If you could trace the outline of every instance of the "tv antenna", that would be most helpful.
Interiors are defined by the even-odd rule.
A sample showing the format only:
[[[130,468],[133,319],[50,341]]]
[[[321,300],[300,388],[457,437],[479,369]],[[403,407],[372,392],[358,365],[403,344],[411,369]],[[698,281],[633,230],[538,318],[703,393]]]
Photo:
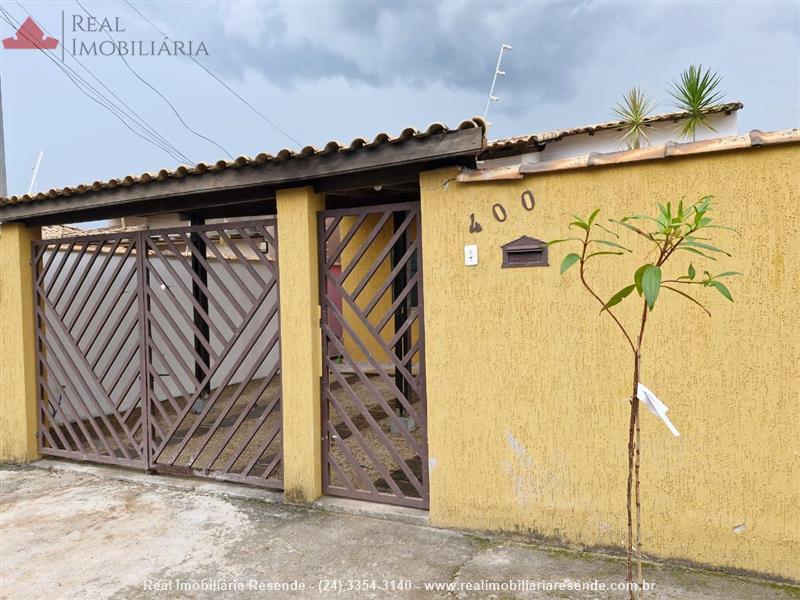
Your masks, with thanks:
[[[496,68],[493,77],[492,82],[483,117],[486,119],[488,114],[489,109],[492,102],[497,102],[499,99],[494,93],[498,75],[505,76],[506,72],[500,70],[501,63],[504,52],[510,51],[512,48],[511,44],[502,43],[499,53]]]
[[[28,191],[28,195],[32,194],[35,188],[36,181],[43,156],[43,151],[40,151],[36,162],[32,170],[33,171],[31,180]]]

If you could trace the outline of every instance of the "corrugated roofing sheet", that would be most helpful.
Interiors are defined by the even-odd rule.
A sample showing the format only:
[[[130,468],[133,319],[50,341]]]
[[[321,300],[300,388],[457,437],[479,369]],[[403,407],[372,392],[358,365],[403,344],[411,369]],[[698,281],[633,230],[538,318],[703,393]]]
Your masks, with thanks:
[[[432,123],[424,130],[418,130],[412,127],[405,128],[396,137],[384,132],[379,133],[371,140],[361,137],[355,138],[346,144],[335,141],[330,141],[322,147],[306,146],[298,151],[285,148],[275,154],[261,153],[254,157],[240,156],[232,161],[221,160],[215,163],[202,162],[192,166],[183,165],[172,170],[166,169],[118,178],[50,190],[33,194],[16,195],[0,198],[0,206],[64,197],[127,186],[190,176],[198,176],[207,173],[258,165],[274,161],[284,161],[340,153],[347,153],[384,144],[394,144],[413,138],[422,138],[445,132],[476,128],[486,131],[486,125],[483,119],[478,116],[460,123],[454,130],[441,123]]]
[[[562,139],[564,137],[581,134],[621,128],[625,121],[616,120],[577,127],[540,132],[490,141],[487,147],[487,152],[514,149]],[[672,121],[678,121],[686,117],[688,113],[683,111],[664,113],[648,117],[643,121],[648,125]],[[710,107],[704,111],[704,114],[712,114],[732,112],[743,108],[743,104],[739,102],[731,102]]]

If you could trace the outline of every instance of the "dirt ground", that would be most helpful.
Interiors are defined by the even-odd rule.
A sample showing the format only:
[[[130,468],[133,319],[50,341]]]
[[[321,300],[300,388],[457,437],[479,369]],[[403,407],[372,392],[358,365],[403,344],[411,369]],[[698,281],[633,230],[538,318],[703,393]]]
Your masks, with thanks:
[[[253,380],[241,389],[239,385],[229,385],[202,416],[189,411],[158,457],[158,463],[216,472],[221,475],[230,473],[279,483],[283,478],[280,393],[281,389],[280,374],[269,380]],[[414,498],[420,498],[423,477],[421,456],[425,443],[423,430],[419,427],[408,433],[393,433],[388,412],[384,407],[397,408],[395,397],[385,380],[374,374],[368,376],[369,386],[353,374],[348,374],[345,381],[347,389],[335,383],[329,392],[337,401],[331,404],[329,422],[338,435],[338,440],[331,443],[331,457],[339,469],[331,469],[331,485],[340,488],[395,493],[385,476],[390,477],[402,494]],[[179,397],[155,403],[151,420],[155,429],[154,440],[159,445],[173,429],[179,413],[185,410],[188,398]],[[100,418],[93,425],[87,420],[71,426],[70,431],[102,431],[116,458],[125,457]],[[140,420],[140,410],[132,409],[124,422],[131,428]],[[421,405],[417,396],[412,394],[411,407],[418,411]],[[136,426],[133,437],[141,445],[142,429]],[[129,456],[137,456],[137,450],[129,442],[126,447]],[[121,428],[116,427],[119,440],[129,441]],[[102,449],[104,445],[93,435],[94,445]],[[375,430],[381,431],[390,444],[383,442]],[[88,446],[86,436],[80,436],[81,442]],[[60,424],[64,434],[68,433],[67,426]],[[353,401],[353,396],[359,397],[361,405]],[[59,439],[53,430],[49,438]],[[377,393],[386,404],[378,402]]]
[[[383,515],[383,519],[341,513],[365,509],[366,505],[355,503],[325,510],[274,503],[281,497],[256,488],[198,480],[148,475],[120,469],[46,461],[37,466],[1,468],[0,474],[0,597],[9,599],[158,598],[321,598],[576,598],[625,598],[625,591],[608,591],[608,586],[624,581],[624,563],[620,559],[553,550],[514,542],[501,537],[487,538],[424,526],[424,513],[404,509],[391,521],[372,504],[373,515]],[[655,587],[644,596],[648,599],[783,599],[800,597],[800,589],[735,577],[671,567],[647,565],[644,578]]]

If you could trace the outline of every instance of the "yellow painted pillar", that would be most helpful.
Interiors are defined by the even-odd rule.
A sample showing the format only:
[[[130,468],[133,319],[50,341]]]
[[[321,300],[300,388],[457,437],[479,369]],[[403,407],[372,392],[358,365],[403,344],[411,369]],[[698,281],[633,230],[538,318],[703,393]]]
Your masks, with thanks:
[[[37,441],[35,338],[33,310],[33,292],[31,254],[31,242],[40,238],[40,228],[28,228],[20,224],[8,223],[0,225],[0,462],[24,463],[40,458]]]
[[[324,198],[309,187],[277,191],[277,208],[280,300],[281,356],[283,420],[284,483],[285,497],[288,502],[312,502],[322,495],[320,378],[322,372],[318,266],[317,211],[324,209]]]

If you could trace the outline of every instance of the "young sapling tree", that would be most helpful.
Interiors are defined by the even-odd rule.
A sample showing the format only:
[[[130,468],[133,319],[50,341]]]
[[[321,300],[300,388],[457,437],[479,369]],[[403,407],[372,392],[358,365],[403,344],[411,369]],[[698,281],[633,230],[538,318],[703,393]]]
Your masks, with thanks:
[[[595,258],[624,255],[633,251],[621,244],[617,233],[596,221],[601,209],[594,210],[587,218],[575,217],[568,227],[582,232],[581,236],[550,241],[548,245],[570,243],[578,246],[578,251],[567,254],[561,262],[561,275],[577,264],[581,284],[600,306],[600,313],[606,315],[615,323],[631,352],[633,367],[628,434],[628,466],[626,500],[627,520],[627,578],[631,600],[641,595],[642,586],[642,554],[640,485],[640,383],[642,350],[648,317],[653,311],[662,291],[680,296],[710,316],[710,312],[692,292],[714,290],[732,303],[733,297],[723,280],[741,273],[729,271],[713,275],[705,269],[701,276],[692,262],[682,267],[677,266],[679,253],[690,254],[699,260],[715,261],[718,255],[731,255],[712,244],[711,235],[715,230],[736,231],[729,227],[714,223],[710,215],[712,208],[712,196],[707,196],[688,206],[682,200],[675,206],[671,203],[659,204],[655,216],[637,214],[619,219],[609,219],[610,223],[628,230],[645,241],[651,261],[643,263],[633,272],[629,283],[604,301],[589,281],[588,266]],[[641,300],[640,318],[633,329],[623,323],[613,309],[635,292]],[[676,276],[666,275],[666,268],[674,266],[683,274]],[[633,556],[637,560],[637,586],[633,585]],[[636,532],[634,549],[634,524],[632,504],[635,497]]]

